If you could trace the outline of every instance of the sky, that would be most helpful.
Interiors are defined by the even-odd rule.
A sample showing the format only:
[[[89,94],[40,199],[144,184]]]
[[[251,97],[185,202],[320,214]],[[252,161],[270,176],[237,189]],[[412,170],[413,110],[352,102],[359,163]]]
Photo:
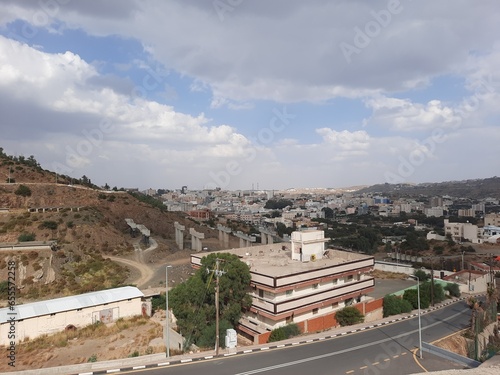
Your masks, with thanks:
[[[190,189],[216,188],[239,189],[333,188],[384,183],[420,183],[493,177],[500,171],[500,68],[500,7],[496,0],[475,2],[462,0],[423,1],[399,0],[380,1],[360,0],[84,0],[0,0],[0,145],[9,155],[34,155],[43,168],[76,178],[88,175],[95,184],[122,187],[178,189],[185,185]]]

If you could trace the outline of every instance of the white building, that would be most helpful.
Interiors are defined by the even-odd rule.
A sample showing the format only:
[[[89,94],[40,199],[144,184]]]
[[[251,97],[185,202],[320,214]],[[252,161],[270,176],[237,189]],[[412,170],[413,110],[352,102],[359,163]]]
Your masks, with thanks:
[[[482,229],[477,226],[470,223],[450,223],[448,219],[444,219],[444,223],[445,235],[450,234],[453,240],[460,243],[463,239],[469,241],[473,243],[482,243]]]
[[[252,306],[243,316],[238,327],[239,331],[250,337],[254,337],[289,323],[301,323],[317,317],[326,316],[346,306],[367,300],[366,295],[374,289],[374,278],[367,274],[374,268],[374,257],[361,254],[329,249],[325,250],[324,232],[318,229],[292,232],[291,243],[279,243],[221,251],[237,255],[244,262],[249,265],[251,277],[250,294],[252,298]],[[196,253],[191,255],[191,265],[196,268],[200,267],[203,254]]]
[[[430,208],[426,208],[424,209],[424,213],[426,216],[427,217],[441,217],[444,215],[444,211],[443,207],[434,207]]]
[[[45,334],[53,334],[64,330],[69,327],[83,327],[100,321],[104,323],[113,322],[120,318],[140,315],[147,310],[146,302],[141,302],[144,295],[140,290],[134,287],[129,286],[66,297],[14,306],[14,311],[7,308],[0,309],[0,345],[10,345],[10,341],[20,342],[28,338],[32,339]],[[11,318],[15,320],[15,329],[11,330]],[[14,332],[15,336],[14,340],[9,339],[9,332]]]

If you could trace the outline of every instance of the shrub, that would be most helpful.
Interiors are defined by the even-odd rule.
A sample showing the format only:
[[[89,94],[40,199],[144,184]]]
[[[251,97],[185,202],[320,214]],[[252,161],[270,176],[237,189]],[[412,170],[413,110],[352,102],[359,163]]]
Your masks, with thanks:
[[[450,296],[456,297],[460,297],[460,289],[458,284],[454,283],[450,284],[447,284],[444,289],[450,294]]]
[[[47,229],[56,230],[58,226],[58,223],[55,221],[43,221],[41,225],[40,223],[39,229]]]
[[[350,306],[344,308],[336,313],[335,317],[337,321],[341,326],[345,326],[352,325],[363,322],[364,320],[364,316],[357,308]]]
[[[18,242],[22,242],[35,241],[36,236],[35,235],[34,233],[22,233],[22,234],[18,236]]]
[[[407,313],[413,310],[413,307],[411,302],[405,299],[403,299],[393,295],[386,295],[383,300],[383,316],[386,317],[403,313]]]
[[[294,323],[292,323],[285,326],[277,328],[273,330],[272,331],[270,336],[268,340],[268,342],[274,342],[283,340],[296,336],[300,334],[300,328]]]
[[[31,196],[32,193],[30,188],[24,185],[20,185],[15,191],[15,194],[18,195],[26,197]]]

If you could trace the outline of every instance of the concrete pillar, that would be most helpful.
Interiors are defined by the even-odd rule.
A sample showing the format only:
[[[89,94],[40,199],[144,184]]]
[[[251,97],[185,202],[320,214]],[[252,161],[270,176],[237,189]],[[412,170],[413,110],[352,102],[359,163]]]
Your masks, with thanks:
[[[249,236],[245,234],[240,231],[239,231],[235,234],[239,239],[240,237],[240,248],[246,247],[250,247],[253,242],[256,242],[256,237],[252,236]]]
[[[267,236],[267,243],[269,244],[273,244],[273,236],[269,234]]]
[[[196,232],[194,228],[190,228],[191,242],[191,249],[196,251],[198,252],[202,250],[202,244],[201,240],[204,239],[204,233],[198,232]]]
[[[219,244],[225,248],[228,248],[229,246],[229,235],[232,231],[231,228],[225,227],[221,225],[218,225],[217,228],[219,232]]]
[[[182,250],[184,247],[184,242],[183,244],[184,238],[183,230],[184,231],[185,230],[185,226],[184,225],[180,225],[178,222],[174,222],[175,234],[175,239],[176,243],[180,250]]]
[[[267,243],[267,234],[262,231],[260,231],[261,237],[261,243],[262,245],[266,245]]]

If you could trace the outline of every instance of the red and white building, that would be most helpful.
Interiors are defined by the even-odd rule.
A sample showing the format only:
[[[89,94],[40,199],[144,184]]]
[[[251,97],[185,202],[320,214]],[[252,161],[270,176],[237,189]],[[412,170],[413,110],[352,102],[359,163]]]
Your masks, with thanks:
[[[253,301],[250,310],[246,312],[240,321],[239,331],[250,337],[254,337],[289,323],[301,323],[317,317],[331,315],[335,311],[347,306],[365,301],[366,295],[374,290],[374,278],[367,274],[374,268],[374,257],[366,255],[329,249],[325,249],[324,232],[319,230],[307,230],[292,233],[291,243],[279,243],[220,251],[235,254],[250,267],[251,279],[250,291]],[[191,263],[193,267],[198,268],[204,255],[197,253],[191,255]]]

